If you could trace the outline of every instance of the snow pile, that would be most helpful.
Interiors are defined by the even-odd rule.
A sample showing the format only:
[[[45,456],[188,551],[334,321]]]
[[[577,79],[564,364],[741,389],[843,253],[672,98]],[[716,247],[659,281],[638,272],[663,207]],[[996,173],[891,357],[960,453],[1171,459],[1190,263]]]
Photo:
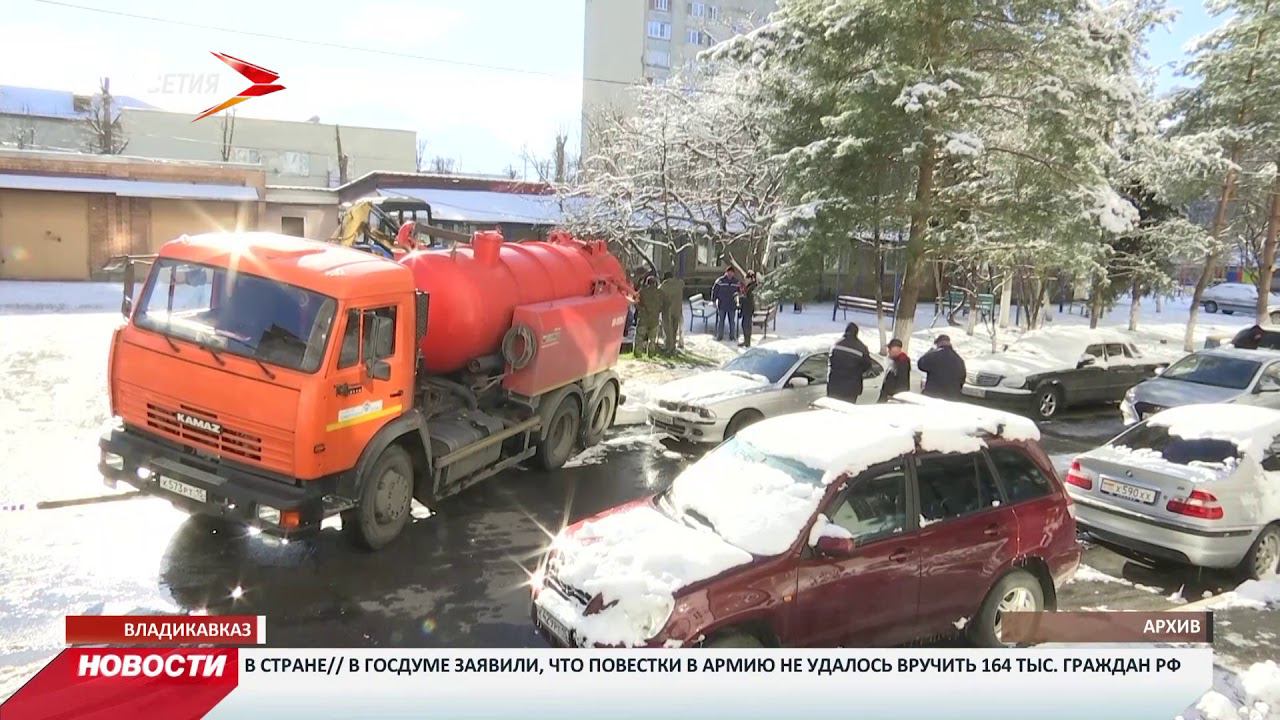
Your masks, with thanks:
[[[1280,667],[1273,659],[1253,664],[1245,670],[1234,676],[1220,668],[1215,668],[1214,688],[1205,694],[1196,704],[1193,711],[1179,717],[1185,720],[1263,720],[1280,717]]]
[[[558,539],[554,548],[559,565],[554,568],[555,577],[564,585],[601,599],[602,609],[597,614],[583,615],[583,609],[552,590],[540,592],[535,602],[575,629],[586,644],[640,645],[662,629],[674,608],[674,594],[681,588],[751,561],[750,554],[727,543],[713,533],[677,523],[647,505],[639,504],[582,524],[572,534]]]
[[[1230,468],[1225,464],[1213,464],[1205,463],[1181,464],[1168,461],[1160,451],[1147,448],[1133,448],[1123,445],[1113,445],[1107,444],[1090,451],[1084,457],[1115,463],[1128,468],[1140,469],[1163,475],[1183,478],[1194,483],[1206,483],[1222,479]]]
[[[811,547],[816,547],[819,540],[824,537],[829,537],[839,539],[853,539],[853,535],[844,527],[830,522],[829,518],[824,514],[819,514],[816,519],[809,533],[808,544]]]
[[[675,480],[670,490],[670,499],[677,512],[698,515],[695,521],[707,520],[726,541],[753,554],[767,556],[782,554],[794,544],[798,535],[813,516],[826,490],[820,479],[820,472],[803,468],[787,468],[773,459],[761,455],[749,438],[741,437],[737,441],[720,447],[683,471]]]
[[[1149,424],[1168,428],[1169,433],[1185,439],[1207,439],[1222,440],[1233,443],[1242,454],[1260,462],[1271,441],[1280,431],[1280,411],[1254,406],[1238,404],[1195,404],[1168,409],[1156,414],[1148,420]]]
[[[1234,608],[1239,608],[1265,610],[1273,608],[1280,608],[1280,577],[1270,577],[1263,580],[1249,580],[1243,583],[1233,591],[1225,593],[1208,603],[1208,608],[1216,610]]]

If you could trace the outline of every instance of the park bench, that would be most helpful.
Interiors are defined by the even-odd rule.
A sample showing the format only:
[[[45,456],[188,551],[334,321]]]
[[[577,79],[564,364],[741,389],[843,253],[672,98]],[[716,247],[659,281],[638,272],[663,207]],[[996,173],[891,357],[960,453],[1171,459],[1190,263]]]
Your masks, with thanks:
[[[833,308],[832,320],[836,320],[836,311],[843,311],[846,320],[848,310],[863,311],[876,313],[877,302],[885,315],[893,317],[895,310],[893,303],[855,296],[841,295],[836,298]]]
[[[759,327],[761,330],[761,339],[767,338],[768,331],[771,324],[774,331],[776,332],[778,305],[777,303],[773,303],[764,308],[756,309],[752,315],[752,327]]]
[[[964,291],[948,290],[945,297],[944,304],[948,319],[954,318],[956,314],[968,315],[969,309],[969,300],[967,295]],[[977,298],[977,308],[980,319],[989,320],[994,317],[996,300],[994,294],[988,293],[978,293]]]
[[[703,322],[703,333],[707,332],[708,324],[709,320],[715,317],[715,308],[714,303],[705,299],[702,294],[696,294],[688,298],[688,302],[690,318],[689,331],[692,332],[694,328],[694,319],[701,319]]]

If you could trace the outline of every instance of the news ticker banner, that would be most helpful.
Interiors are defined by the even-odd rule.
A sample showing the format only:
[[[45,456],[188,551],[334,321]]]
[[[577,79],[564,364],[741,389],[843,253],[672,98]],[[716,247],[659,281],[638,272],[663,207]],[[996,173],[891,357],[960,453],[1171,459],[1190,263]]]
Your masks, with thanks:
[[[3,720],[151,718],[351,718],[416,717],[441,719],[607,717],[611,720],[736,718],[743,720],[854,715],[884,720],[934,718],[986,720],[994,715],[1055,720],[1077,720],[1082,717],[1169,720],[1197,701],[1212,685],[1212,651],[1208,648],[1092,647],[1003,650],[305,650],[253,648],[68,648],[0,707]]]

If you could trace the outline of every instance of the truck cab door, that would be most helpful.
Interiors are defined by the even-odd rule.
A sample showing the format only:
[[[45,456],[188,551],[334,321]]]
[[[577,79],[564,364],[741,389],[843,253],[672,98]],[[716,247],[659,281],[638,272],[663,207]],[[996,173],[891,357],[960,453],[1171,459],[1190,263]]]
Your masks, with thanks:
[[[411,384],[412,363],[394,362],[397,353],[412,352],[405,327],[411,315],[393,304],[349,308],[342,316],[336,359],[329,381],[330,388],[325,405],[323,438],[327,453],[331,453],[332,470],[346,469],[354,466],[364,448],[386,421],[400,415],[408,406],[408,389]]]

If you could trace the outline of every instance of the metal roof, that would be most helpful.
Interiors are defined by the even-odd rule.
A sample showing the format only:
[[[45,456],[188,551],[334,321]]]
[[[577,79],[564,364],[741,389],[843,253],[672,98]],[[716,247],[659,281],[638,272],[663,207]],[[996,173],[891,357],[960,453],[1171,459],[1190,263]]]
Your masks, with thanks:
[[[477,223],[512,223],[538,225],[555,225],[560,223],[563,217],[558,198],[553,195],[546,195],[478,190],[463,190],[420,188],[388,188],[377,191],[384,197],[408,197],[425,201],[431,205],[433,219],[437,221]]]
[[[256,188],[237,185],[153,181],[110,178],[40,175],[0,174],[0,189],[7,189],[110,194],[126,197],[186,199],[232,201],[255,201],[260,198]]]
[[[76,94],[69,91],[61,90],[0,85],[0,114],[29,115],[37,117],[44,117],[68,119],[80,119],[88,113],[78,112],[74,109],[74,99]],[[112,95],[114,108],[118,110],[124,108],[151,108],[151,105],[132,97]]]

